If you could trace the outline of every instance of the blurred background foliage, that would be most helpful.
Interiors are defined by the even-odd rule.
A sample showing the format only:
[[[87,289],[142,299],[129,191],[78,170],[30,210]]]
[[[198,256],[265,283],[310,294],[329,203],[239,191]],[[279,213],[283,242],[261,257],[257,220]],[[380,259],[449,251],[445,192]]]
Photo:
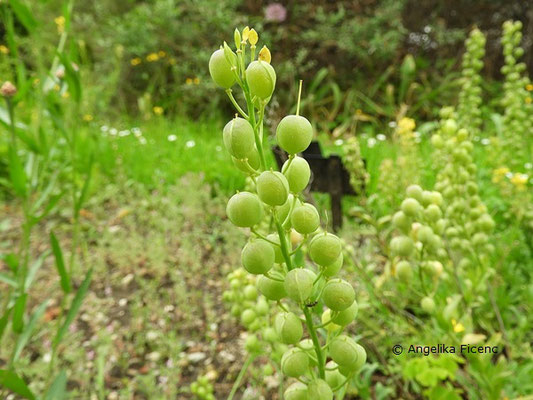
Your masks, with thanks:
[[[104,116],[140,113],[148,117],[154,107],[166,114],[199,116],[204,113],[218,113],[219,108],[231,112],[222,92],[214,92],[205,66],[212,49],[220,45],[220,37],[230,37],[230,27],[250,25],[263,34],[260,40],[270,44],[279,80],[273,116],[274,120],[294,105],[297,78],[306,81],[306,111],[326,120],[320,130],[329,131],[343,124],[345,128],[353,128],[354,120],[368,120],[370,113],[379,122],[417,113],[424,117],[434,116],[437,108],[455,98],[455,91],[445,90],[452,87],[466,35],[473,26],[478,26],[488,37],[484,74],[489,78],[499,78],[502,59],[499,40],[502,22],[508,19],[521,20],[524,25],[524,48],[529,71],[533,68],[533,3],[520,0],[442,1],[381,0],[331,1],[325,0],[278,2],[254,0],[122,0],[96,0],[77,3],[72,26],[84,80],[92,82],[90,92],[84,95],[88,113]],[[34,1],[31,7],[38,21],[49,21],[43,29],[42,53],[54,51],[46,46],[61,31],[60,0]],[[33,54],[21,54],[31,71]],[[0,32],[1,41],[5,43],[5,32]],[[19,34],[23,34],[24,28],[18,25]]]

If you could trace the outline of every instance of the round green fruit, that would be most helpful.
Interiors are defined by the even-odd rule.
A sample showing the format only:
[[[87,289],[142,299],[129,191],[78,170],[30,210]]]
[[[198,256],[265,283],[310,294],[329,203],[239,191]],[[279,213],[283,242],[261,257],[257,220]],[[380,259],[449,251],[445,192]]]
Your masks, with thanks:
[[[399,236],[391,239],[391,248],[395,254],[405,257],[408,257],[412,253],[414,249],[414,245],[413,241],[410,237],[404,236]]]
[[[309,163],[303,158],[296,155],[292,161],[290,159],[285,162],[282,168],[282,172],[286,177],[288,181],[289,185],[290,191],[294,193],[298,193],[305,189],[309,182],[311,174]]]
[[[349,325],[352,321],[354,321],[358,313],[358,303],[354,300],[352,304],[346,309],[342,311],[338,312],[332,320],[334,323],[341,326],[345,326]]]
[[[406,215],[411,217],[416,216],[419,211],[421,207],[419,202],[416,199],[412,198],[408,198],[403,201],[401,205],[401,209],[405,214]]]
[[[330,361],[326,363],[325,379],[328,384],[331,388],[335,388],[339,386],[343,383],[345,379],[343,375],[339,372],[338,367],[338,366],[334,361]]]
[[[315,274],[311,271],[307,269],[303,268],[295,268],[287,273],[284,284],[285,290],[288,296],[295,301],[299,303],[302,303],[310,297],[313,291],[313,283],[315,279]]]
[[[242,264],[249,273],[258,275],[267,273],[273,266],[275,259],[275,253],[273,247],[273,245],[262,239],[254,239],[247,243],[242,252],[241,257]]]
[[[269,99],[272,95],[276,84],[276,74],[274,68],[269,63],[259,60],[257,61],[252,61],[248,66],[246,70],[246,78],[252,97],[257,97],[263,100]]]
[[[408,233],[411,227],[410,219],[407,217],[403,211],[399,211],[394,214],[392,221],[394,225],[395,226],[403,232]]]
[[[228,202],[226,210],[228,217],[233,224],[239,227],[251,227],[257,224],[261,221],[263,214],[263,207],[257,195],[249,192],[239,192],[231,197]]]
[[[276,330],[282,342],[286,344],[295,344],[302,338],[303,332],[302,324],[299,318],[293,313],[283,313],[277,315],[275,322]]]
[[[296,382],[292,384],[285,390],[284,395],[284,399],[287,400],[307,400],[309,399],[307,387],[306,385],[300,382]]]
[[[226,59],[223,49],[219,49],[212,54],[209,61],[209,71],[212,78],[215,83],[223,88],[227,89],[233,86],[236,80],[235,75],[231,69],[231,65],[229,63]]]
[[[240,117],[236,117],[227,123],[223,130],[223,141],[226,148],[233,157],[240,159],[251,157],[254,149],[255,141],[254,132],[250,123],[246,120]]]
[[[252,301],[257,299],[258,293],[257,289],[255,286],[251,285],[247,285],[244,289],[244,295],[246,299]]]
[[[339,272],[342,267],[343,263],[343,254],[341,251],[341,253],[335,262],[327,266],[323,267],[323,275],[326,277],[330,277],[335,276]]]
[[[435,308],[435,304],[434,300],[430,297],[424,297],[421,301],[421,308],[426,312],[429,314],[431,314],[434,312]]]
[[[277,233],[274,233],[267,235],[267,239],[271,241],[271,242],[278,243],[278,245],[271,244],[274,250],[275,254],[275,263],[279,264],[284,262],[284,258],[282,253],[281,248],[279,245],[280,242],[279,237]]]
[[[366,352],[363,347],[358,344],[352,339],[345,335],[340,335],[332,341],[329,348],[331,357],[340,367],[343,367],[352,371],[357,371],[366,361]]]
[[[232,156],[232,160],[234,164],[238,169],[247,174],[251,172],[248,166],[257,171],[260,167],[260,157],[256,147],[254,147],[250,152],[245,159],[239,159]]]
[[[284,353],[281,360],[281,364],[282,372],[286,375],[292,377],[298,377],[306,373],[309,367],[309,358],[307,354],[302,350],[298,348],[291,348]]]
[[[352,305],[355,299],[355,292],[352,286],[346,281],[339,279],[334,279],[329,281],[328,282],[323,290],[322,297],[324,302],[327,307],[334,311],[341,311],[345,310]]]
[[[313,129],[311,124],[305,117],[296,115],[288,115],[281,120],[277,127],[276,134],[279,146],[289,154],[296,154],[305,150],[309,145],[313,137]]]
[[[263,275],[258,277],[256,285],[259,291],[268,299],[273,301],[277,301],[283,299],[287,294],[284,287],[284,283],[276,280],[271,279]]]
[[[422,188],[418,185],[411,185],[406,189],[406,193],[408,197],[415,199],[420,202],[422,202],[423,196],[423,192]]]
[[[408,282],[411,280],[413,273],[412,268],[409,262],[404,260],[399,262],[396,266],[396,276],[400,281],[404,282]]]
[[[330,387],[326,381],[321,379],[316,379],[309,383],[308,388],[308,400],[333,400],[333,393]]]
[[[257,179],[257,190],[259,198],[268,205],[273,206],[281,206],[286,203],[289,195],[289,186],[287,180],[284,175],[276,171],[264,171]]]
[[[292,213],[291,218],[291,223],[293,228],[298,232],[302,234],[309,234],[315,232],[318,227],[320,223],[320,218],[318,212],[314,206],[308,203],[304,203],[304,204],[295,208]]]
[[[246,326],[250,325],[256,318],[256,316],[255,312],[251,309],[248,309],[244,310],[241,316],[241,322]]]
[[[309,245],[309,251],[311,259],[320,266],[327,266],[333,264],[339,257],[342,251],[342,247],[340,239],[336,236],[330,233],[323,234],[321,232],[312,239]]]

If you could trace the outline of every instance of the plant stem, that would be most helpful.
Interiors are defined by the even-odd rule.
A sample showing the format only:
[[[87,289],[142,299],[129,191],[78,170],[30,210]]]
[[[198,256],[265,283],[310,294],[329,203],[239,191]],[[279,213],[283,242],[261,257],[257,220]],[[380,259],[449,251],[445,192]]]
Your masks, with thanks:
[[[297,117],[299,115],[300,105],[301,96],[303,80],[300,80],[299,83],[299,88],[297,104],[296,113]]]
[[[249,356],[248,356],[243,365],[234,383],[230,393],[227,399],[228,400],[232,400],[244,376],[248,367],[252,363],[255,358],[256,357],[251,355]]]
[[[313,324],[311,312],[309,308],[304,305],[303,310],[305,316],[306,322],[307,327],[313,343],[317,357],[317,362],[319,371],[319,375],[321,379],[325,379],[325,367],[324,360],[321,347]]]
[[[250,118],[249,117],[246,113],[240,106],[237,102],[232,93],[232,92],[231,88],[230,88],[226,90],[226,92],[232,103],[237,110],[241,115],[244,118],[248,120]]]

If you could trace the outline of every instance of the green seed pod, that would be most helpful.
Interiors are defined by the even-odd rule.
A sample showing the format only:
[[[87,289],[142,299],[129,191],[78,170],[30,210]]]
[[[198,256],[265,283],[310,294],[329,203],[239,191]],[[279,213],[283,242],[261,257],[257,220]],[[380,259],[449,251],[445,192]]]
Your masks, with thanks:
[[[254,239],[247,243],[242,252],[241,257],[242,264],[249,273],[258,275],[267,273],[273,266],[275,259],[275,254],[273,245],[262,239]]]
[[[401,207],[402,211],[408,216],[415,217],[419,211],[421,207],[419,203],[416,199],[412,198],[407,198],[402,202]]]
[[[354,321],[358,313],[358,303],[354,300],[352,304],[346,309],[337,313],[337,314],[333,319],[332,321],[336,324],[341,326],[345,326],[349,325],[352,321]]]
[[[247,192],[239,192],[231,197],[227,205],[226,212],[231,222],[238,227],[251,227],[257,224],[261,221],[263,214],[263,207],[257,195]]]
[[[298,232],[302,234],[309,234],[315,232],[319,226],[320,222],[320,218],[318,212],[314,206],[308,203],[304,203],[304,204],[294,209],[291,216],[291,223],[293,228]]]
[[[256,313],[260,315],[267,315],[269,311],[269,307],[267,302],[264,297],[261,297],[257,302],[255,309]]]
[[[418,185],[410,185],[406,190],[407,197],[415,199],[419,202],[423,202],[423,192],[422,188]]]
[[[246,160],[247,160],[249,166],[255,170],[258,170],[260,167],[260,157],[256,147],[254,146],[251,152],[247,155],[247,159],[241,159],[236,158],[232,156],[232,160],[234,164],[238,169],[247,174],[250,174],[250,170],[246,164]]]
[[[355,292],[352,286],[347,282],[343,280],[339,279],[334,279],[327,282],[322,294],[325,305],[334,311],[341,311],[345,310],[352,305],[355,299]]]
[[[406,283],[410,281],[412,277],[413,273],[412,268],[409,262],[407,261],[400,261],[396,266],[396,277],[401,281]]]
[[[283,354],[281,361],[281,366],[282,372],[286,375],[290,377],[298,377],[306,373],[309,367],[309,358],[305,352],[298,348],[291,348]]]
[[[245,349],[250,353],[256,353],[260,351],[261,351],[261,344],[256,335],[254,334],[255,335],[250,335],[246,338],[245,343]]]
[[[278,207],[276,210],[277,217],[280,222],[284,222],[287,217],[290,211],[294,200],[294,196],[291,194],[289,194],[287,200],[283,205]],[[295,204],[298,205],[300,204],[300,200],[297,199]]]
[[[223,49],[219,49],[212,54],[209,61],[209,71],[212,78],[215,83],[225,89],[227,89],[233,86],[236,80],[235,75],[231,69],[231,66],[226,59]]]
[[[327,309],[322,313],[321,320],[322,324],[326,324],[325,329],[329,332],[335,332],[343,328],[341,326],[329,321],[332,321],[332,310],[328,309]]]
[[[305,117],[294,115],[288,115],[281,120],[277,128],[276,133],[279,146],[289,154],[296,154],[305,150],[309,145],[313,137],[313,129],[309,121]]]
[[[424,211],[424,215],[429,221],[434,222],[440,219],[442,215],[442,213],[440,209],[437,205],[433,204],[430,204]]]
[[[330,233],[323,234],[321,232],[312,239],[309,245],[309,252],[312,260],[319,265],[326,266],[333,264],[337,260],[341,253],[342,247],[340,239],[336,236]]]
[[[345,379],[342,374],[338,371],[338,366],[334,361],[330,361],[326,363],[325,379],[328,384],[331,388],[335,388],[339,386],[343,383]]]
[[[313,283],[315,278],[315,274],[311,271],[307,269],[303,268],[297,268],[288,272],[284,284],[285,290],[288,296],[295,301],[299,303],[302,303],[310,297],[313,291]]]
[[[332,341],[329,348],[331,357],[339,366],[351,370],[352,372],[358,370],[366,361],[366,352],[363,347],[358,344],[352,339],[345,335],[340,335]]]
[[[411,224],[409,219],[405,214],[403,211],[399,211],[394,214],[392,221],[394,225],[404,233],[408,233],[411,228]]]
[[[284,395],[284,399],[287,400],[309,400],[307,386],[304,384],[300,382],[296,382],[292,384],[285,390]]]
[[[275,254],[275,263],[279,264],[284,262],[284,258],[282,252],[281,253],[281,248],[282,247],[271,244],[274,250]],[[275,243],[280,243],[279,237],[277,233],[273,233],[268,235],[267,234],[267,239]]]
[[[249,325],[256,319],[256,315],[253,309],[247,309],[245,310],[244,310],[241,316],[241,321],[245,327]]]
[[[287,180],[284,175],[276,171],[264,171],[257,179],[257,190],[259,198],[268,205],[273,206],[283,206],[287,201],[289,193],[289,186]]]
[[[314,347],[314,345],[311,339],[304,339],[299,342],[298,347],[304,351],[309,357],[309,364],[312,368],[313,367],[317,365],[316,361],[312,358],[316,357],[316,353]]]
[[[342,267],[343,263],[343,254],[341,251],[341,253],[335,262],[327,266],[323,267],[323,275],[326,277],[330,277],[334,276],[339,272]]]
[[[433,299],[433,298],[425,296],[421,301],[421,307],[426,313],[431,314],[434,312],[435,308],[435,303]]]
[[[274,328],[270,327],[268,327],[263,330],[262,335],[263,339],[270,343],[273,343],[279,340],[279,338]]]
[[[248,300],[252,301],[257,299],[258,293],[257,289],[255,286],[251,285],[247,285],[244,289],[244,297]]]
[[[428,244],[432,239],[433,235],[434,236],[433,232],[431,228],[427,226],[421,226],[418,230],[417,234],[417,238],[420,242],[424,244]]]
[[[302,324],[299,318],[293,313],[283,313],[277,315],[275,322],[275,327],[278,334],[282,342],[286,344],[295,344],[302,338],[303,332]]]
[[[237,116],[226,124],[223,130],[223,141],[226,148],[231,155],[238,159],[242,159],[250,157],[253,152],[255,141],[253,128],[248,121]]]
[[[269,300],[276,301],[280,300],[286,296],[287,294],[284,287],[284,283],[279,281],[270,279],[263,275],[258,277],[256,285],[259,291]]]
[[[316,379],[309,383],[308,388],[308,400],[333,400],[333,393],[330,387],[326,381],[321,379]]]
[[[408,257],[412,253],[414,249],[414,245],[413,241],[410,237],[404,236],[399,236],[391,239],[391,247],[392,251],[396,254],[404,257]]]
[[[307,161],[301,157],[297,156],[291,161],[290,159],[285,162],[282,168],[282,172],[286,177],[289,183],[290,191],[294,193],[298,193],[305,189],[309,182],[311,174],[310,167]]]
[[[276,74],[274,69],[268,62],[257,60],[259,61],[252,61],[248,66],[246,70],[246,79],[248,83],[252,97],[255,96],[263,100],[267,100],[272,96],[276,83]]]

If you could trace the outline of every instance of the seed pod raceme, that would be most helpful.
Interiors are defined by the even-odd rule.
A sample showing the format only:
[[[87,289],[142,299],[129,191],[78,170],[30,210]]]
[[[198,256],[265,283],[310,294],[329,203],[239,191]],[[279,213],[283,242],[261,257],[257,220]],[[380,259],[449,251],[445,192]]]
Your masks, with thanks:
[[[313,285],[315,278],[315,274],[311,271],[307,269],[303,268],[295,268],[287,273],[284,284],[285,290],[288,296],[289,297],[298,303],[302,303],[310,297],[313,292]]]
[[[263,208],[259,199],[255,194],[248,192],[239,192],[232,196],[228,202],[226,209],[228,217],[233,224],[239,227],[251,227],[257,224],[261,221],[263,214]]]
[[[250,274],[264,274],[272,268],[275,258],[275,253],[272,245],[266,241],[261,239],[257,239],[249,242],[243,249],[241,259],[244,267]]]
[[[276,330],[282,342],[286,344],[295,344],[302,338],[303,332],[302,324],[299,318],[293,313],[281,313],[276,316],[275,323]]]
[[[235,75],[231,69],[231,66],[227,60],[224,53],[224,49],[219,49],[214,52],[211,56],[209,63],[209,71],[212,78],[215,83],[225,89],[232,87],[235,83],[236,79]]]
[[[294,209],[291,216],[291,223],[294,229],[298,232],[302,234],[309,234],[315,232],[319,226],[320,222],[320,218],[318,212],[314,206],[308,203],[304,203],[304,204]]]
[[[276,134],[279,146],[290,154],[296,154],[305,150],[309,145],[313,137],[313,129],[310,122],[305,117],[297,115],[288,115],[281,120],[277,127]]]
[[[298,348],[291,348],[284,353],[281,360],[281,364],[282,372],[286,375],[292,377],[298,377],[306,373],[309,367],[309,358],[307,354],[302,350]]]
[[[259,60],[257,61],[252,61],[248,66],[246,70],[246,79],[249,86],[252,97],[255,96],[263,100],[269,99],[272,95],[275,88],[276,80],[276,74],[274,69],[268,62]]]
[[[255,141],[253,128],[248,121],[240,117],[236,117],[227,123],[223,130],[223,139],[225,147],[231,155],[238,159],[242,159],[247,158],[252,155],[254,149]]]
[[[363,347],[358,344],[352,339],[345,335],[340,335],[332,341],[329,348],[331,357],[340,367],[343,367],[351,371],[357,371],[366,361],[366,352]]]
[[[309,247],[309,252],[312,260],[319,265],[326,266],[333,264],[337,260],[340,255],[342,250],[342,246],[339,238],[331,233],[327,233],[323,234],[321,233],[312,238]]]
[[[286,161],[282,167],[282,172],[286,177],[288,181],[291,192],[298,193],[305,189],[309,182],[311,174],[310,168],[308,163],[303,157],[295,156],[292,160],[290,159]]]
[[[283,206],[287,201],[289,193],[289,186],[286,178],[282,173],[275,171],[264,171],[257,179],[257,190],[259,198],[268,205],[273,206]]]
[[[322,295],[324,302],[331,310],[336,311],[341,311],[345,310],[353,304],[355,299],[355,292],[352,286],[347,282],[343,280],[339,279],[333,279],[328,282],[324,288]]]

